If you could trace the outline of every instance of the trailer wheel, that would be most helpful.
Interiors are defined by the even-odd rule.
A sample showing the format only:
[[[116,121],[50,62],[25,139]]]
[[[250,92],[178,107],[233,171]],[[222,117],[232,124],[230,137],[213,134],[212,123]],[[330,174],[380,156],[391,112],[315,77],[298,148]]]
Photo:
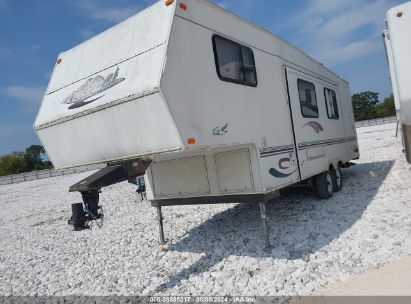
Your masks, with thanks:
[[[334,193],[333,178],[332,173],[329,169],[328,171],[322,173],[316,176],[315,180],[316,188],[318,196],[322,199],[328,199],[332,197]]]
[[[343,180],[342,182],[343,177],[342,175],[342,171],[340,167],[338,167],[337,170],[332,169],[333,185],[334,192],[338,192],[342,190],[343,186]]]

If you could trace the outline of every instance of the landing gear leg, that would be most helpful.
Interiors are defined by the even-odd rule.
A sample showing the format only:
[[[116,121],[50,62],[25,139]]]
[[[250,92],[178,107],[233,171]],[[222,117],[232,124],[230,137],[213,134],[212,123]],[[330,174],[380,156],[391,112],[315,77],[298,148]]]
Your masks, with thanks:
[[[87,213],[94,219],[94,218],[98,219],[102,216],[101,215],[98,210],[102,208],[98,205],[99,201],[99,191],[97,190],[93,190],[91,191],[85,192],[81,192],[84,205],[85,208]]]
[[[157,206],[157,216],[159,227],[159,231],[160,243],[161,245],[165,245],[164,231],[163,224],[163,220],[161,206]]]
[[[72,217],[68,220],[68,224],[73,226],[74,230],[77,231],[90,228],[91,221],[96,221],[96,225],[101,228],[103,224],[102,220],[104,216],[102,209],[102,207],[98,205],[99,201],[99,190],[91,190],[93,191],[82,192],[83,204],[81,203],[72,204]],[[84,208],[82,207],[84,203]]]
[[[266,202],[261,202],[263,203],[259,203],[261,219],[262,219],[263,230],[264,234],[265,244],[265,249],[268,250],[272,248],[269,237],[269,231],[267,221],[266,206]]]

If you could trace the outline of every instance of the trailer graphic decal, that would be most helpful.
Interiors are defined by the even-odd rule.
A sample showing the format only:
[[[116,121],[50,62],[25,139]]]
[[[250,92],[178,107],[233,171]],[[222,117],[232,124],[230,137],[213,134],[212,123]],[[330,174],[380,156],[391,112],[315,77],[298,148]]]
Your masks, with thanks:
[[[285,170],[290,168],[291,166],[291,158],[284,158],[280,159],[278,164],[280,169]]]
[[[116,71],[107,75],[106,77],[99,75],[93,78],[89,78],[86,82],[64,100],[64,104],[70,104],[69,109],[74,109],[82,107],[99,99],[103,97],[104,95],[96,98],[92,100],[87,100],[90,98],[111,88],[117,85],[125,80],[125,78],[117,78],[120,70],[118,66]]]
[[[310,121],[312,122],[309,122],[302,127],[310,126],[318,135],[321,132],[325,131],[324,130],[323,126],[319,123],[314,121]]]
[[[283,173],[279,171],[274,168],[271,168],[269,171],[270,174],[275,177],[280,178],[285,178],[290,176],[296,172],[297,170],[297,168],[293,171],[292,172],[287,174],[285,173]]]
[[[70,109],[74,109],[79,108],[95,101],[105,96],[106,95],[101,95],[103,96],[100,96],[96,98],[86,101],[81,102],[77,102],[73,104],[68,108]]]
[[[282,170],[286,170],[292,167],[293,166],[293,162],[291,158],[289,157],[285,157],[287,158],[281,158],[278,162],[278,167]],[[274,168],[271,168],[269,171],[270,174],[275,177],[280,178],[285,178],[290,176],[296,172],[298,168],[294,168],[296,169],[290,173],[284,173]]]
[[[215,127],[212,131],[212,135],[219,136],[220,136],[224,135],[228,133],[228,124],[229,126],[228,122],[227,124],[223,126]]]

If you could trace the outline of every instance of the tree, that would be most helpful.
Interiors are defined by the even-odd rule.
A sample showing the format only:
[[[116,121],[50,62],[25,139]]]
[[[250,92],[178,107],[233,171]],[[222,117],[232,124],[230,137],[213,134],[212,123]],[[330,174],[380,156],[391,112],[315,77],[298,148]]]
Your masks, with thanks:
[[[14,153],[0,157],[0,175],[5,175],[16,174],[21,173],[25,171],[26,163],[25,165],[24,157],[20,154],[22,153],[15,152]]]
[[[45,155],[45,150],[42,146],[38,145],[32,145],[23,152],[17,151],[10,154],[6,155],[0,157],[0,176],[4,175],[17,174],[19,173],[52,168],[51,162],[42,160]]]
[[[376,106],[379,102],[379,93],[367,91],[368,92],[363,92],[353,95],[352,98],[355,120],[358,121],[371,119],[376,118],[377,113]]]
[[[42,155],[46,154],[45,153],[45,150],[43,146],[39,145],[32,145],[26,149],[24,154],[24,158],[26,163],[26,171],[30,171],[34,170],[43,169],[44,165],[44,163],[42,160]]]
[[[390,97],[385,98],[383,104],[383,109],[384,117],[395,116],[396,114],[395,102],[394,99],[393,94],[391,94]]]

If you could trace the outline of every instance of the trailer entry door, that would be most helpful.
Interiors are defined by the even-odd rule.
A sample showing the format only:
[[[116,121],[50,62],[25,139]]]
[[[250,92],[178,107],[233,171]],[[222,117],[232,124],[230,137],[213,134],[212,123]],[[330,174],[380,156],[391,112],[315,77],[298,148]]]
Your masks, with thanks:
[[[325,135],[323,123],[324,118],[322,112],[320,115],[320,108],[322,105],[323,99],[320,95],[322,91],[322,86],[318,84],[315,79],[298,71],[286,67],[287,85],[294,129],[295,143],[298,156],[299,168],[302,180],[303,180],[324,171],[325,161],[324,162],[325,154],[324,145]]]

